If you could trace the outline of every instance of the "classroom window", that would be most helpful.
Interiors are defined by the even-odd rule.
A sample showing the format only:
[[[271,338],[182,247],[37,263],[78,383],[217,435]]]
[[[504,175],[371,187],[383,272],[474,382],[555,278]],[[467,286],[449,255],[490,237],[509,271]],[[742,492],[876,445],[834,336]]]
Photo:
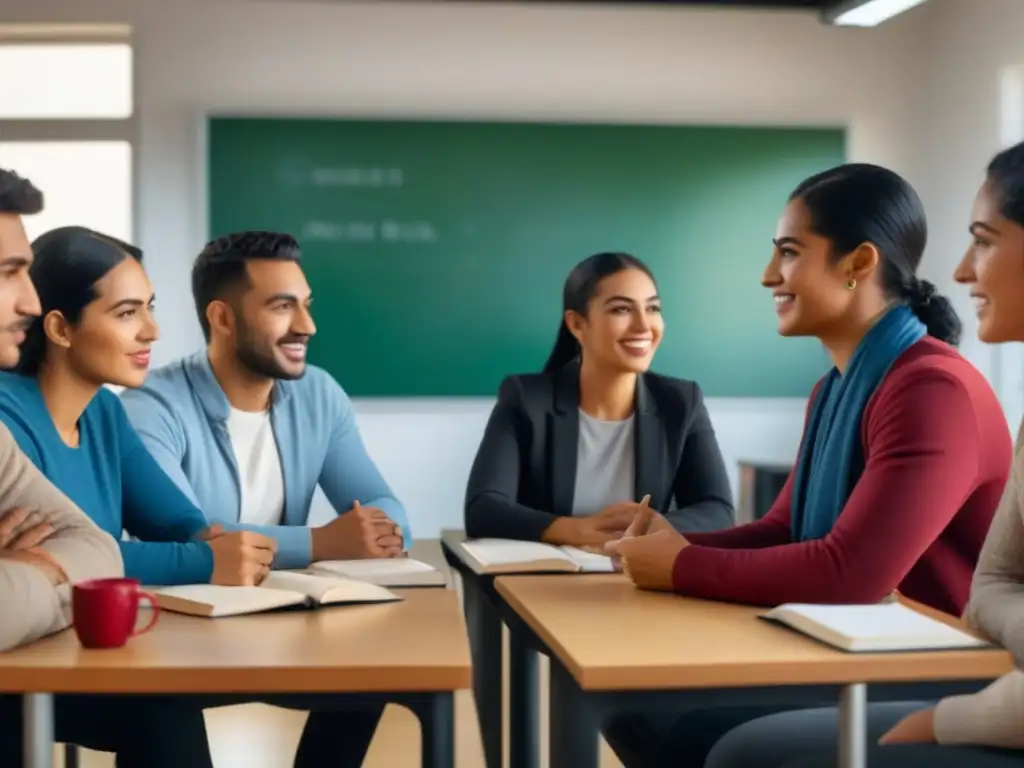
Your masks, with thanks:
[[[54,227],[68,225],[82,225],[130,242],[133,238],[132,193],[132,146],[127,141],[96,141],[6,142],[0,140],[0,168],[10,168],[27,178],[43,192],[45,208],[40,214],[25,217],[25,226],[30,239]]]
[[[0,71],[11,74],[0,79],[0,120],[41,119],[126,119],[133,114],[132,81],[132,47],[126,43],[16,43],[0,44]]]

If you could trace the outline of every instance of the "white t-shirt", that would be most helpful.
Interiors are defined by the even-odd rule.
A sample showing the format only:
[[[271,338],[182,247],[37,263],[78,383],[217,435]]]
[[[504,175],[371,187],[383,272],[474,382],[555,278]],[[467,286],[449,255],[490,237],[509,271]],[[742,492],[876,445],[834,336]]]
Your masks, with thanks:
[[[237,464],[241,489],[240,522],[255,525],[280,525],[283,517],[284,501],[284,485],[280,459],[271,423],[269,411],[257,412],[247,412],[232,408],[228,420],[227,427]]]

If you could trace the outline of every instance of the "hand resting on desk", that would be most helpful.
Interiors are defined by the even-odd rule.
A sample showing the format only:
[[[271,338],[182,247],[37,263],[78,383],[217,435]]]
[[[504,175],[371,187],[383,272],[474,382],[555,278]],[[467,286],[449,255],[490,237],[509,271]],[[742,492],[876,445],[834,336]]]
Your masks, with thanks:
[[[392,520],[380,508],[364,506],[355,501],[352,508],[326,524],[312,530],[312,560],[316,562],[332,560],[346,560],[397,557],[403,555],[404,545],[401,527]]]
[[[605,544],[605,552],[611,555],[616,566],[631,579],[638,588],[654,590],[671,591],[673,586],[673,573],[675,561],[680,551],[690,544],[685,537],[673,528],[666,518],[645,505],[637,513],[622,538]]]
[[[544,531],[541,538],[542,542],[559,546],[571,546],[599,554],[605,554],[603,547],[607,544],[620,538],[635,518],[642,504],[630,501],[626,501],[608,506],[594,514],[586,516],[564,516],[557,519]]]
[[[221,524],[213,524],[199,533],[196,538],[208,543],[213,553],[213,570],[210,580],[210,584],[229,586],[258,586],[266,577],[270,570],[276,551],[276,540],[251,531],[236,531],[228,533]]]

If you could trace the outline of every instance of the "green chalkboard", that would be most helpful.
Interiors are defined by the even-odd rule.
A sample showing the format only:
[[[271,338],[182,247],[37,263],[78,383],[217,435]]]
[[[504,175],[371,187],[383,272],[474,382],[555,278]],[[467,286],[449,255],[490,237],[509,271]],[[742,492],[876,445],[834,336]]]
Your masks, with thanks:
[[[209,235],[254,227],[287,231],[300,238],[306,272],[314,291],[318,334],[310,346],[310,361],[329,370],[353,396],[492,396],[505,374],[539,370],[552,346],[560,319],[562,283],[574,263],[597,251],[624,250],[645,259],[658,279],[667,329],[653,368],[662,373],[696,379],[711,397],[804,397],[828,364],[816,340],[779,338],[770,292],[760,286],[777,220],[790,192],[804,177],[844,161],[845,133],[840,129],[684,126],[635,126],[277,118],[211,117],[207,123]]]

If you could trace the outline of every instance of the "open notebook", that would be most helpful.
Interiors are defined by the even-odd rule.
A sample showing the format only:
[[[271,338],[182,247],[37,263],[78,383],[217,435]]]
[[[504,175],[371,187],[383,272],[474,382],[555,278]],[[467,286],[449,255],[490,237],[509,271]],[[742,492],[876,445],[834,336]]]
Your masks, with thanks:
[[[288,571],[272,571],[260,586],[225,586],[206,584],[182,585],[150,589],[159,607],[169,611],[210,618],[256,613],[290,607],[302,607],[315,608],[328,605],[398,601],[402,598],[382,587],[359,580],[326,577]]]
[[[446,581],[443,573],[426,563],[408,558],[383,558],[377,559],[320,561],[313,563],[306,571],[312,574],[353,579],[387,587],[446,586]]]
[[[611,558],[605,555],[590,553],[574,547],[505,539],[474,539],[459,543],[468,566],[478,574],[499,574],[541,572],[581,572],[610,573],[614,571]]]
[[[870,605],[843,605],[783,604],[760,617],[778,623],[842,650],[852,652],[879,652],[966,649],[988,647],[989,643],[966,632],[936,620],[898,602],[887,602]]]

